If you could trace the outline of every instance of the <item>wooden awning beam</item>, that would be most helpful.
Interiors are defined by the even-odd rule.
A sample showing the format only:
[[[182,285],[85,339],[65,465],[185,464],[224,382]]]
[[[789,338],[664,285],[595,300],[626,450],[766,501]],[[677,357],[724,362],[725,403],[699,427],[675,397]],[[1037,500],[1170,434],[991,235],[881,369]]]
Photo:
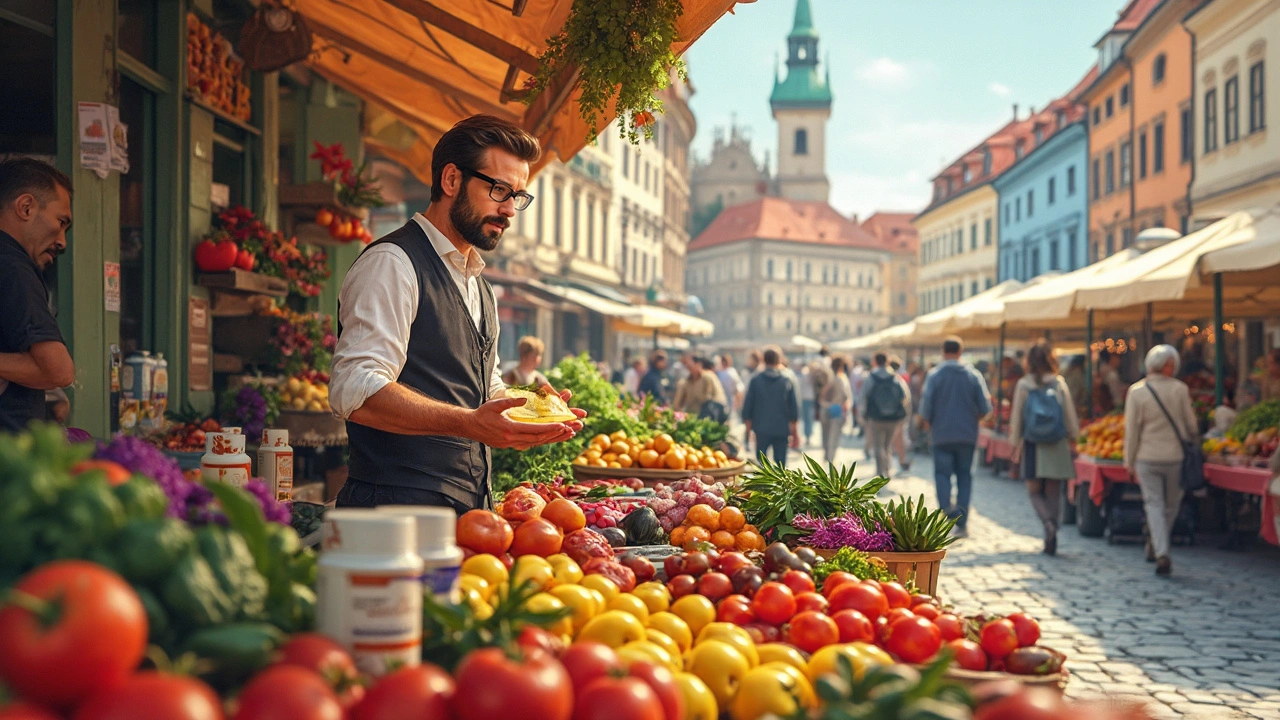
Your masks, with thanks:
[[[440,8],[427,0],[383,0],[389,4],[483,51],[529,74],[536,74],[538,67],[538,58],[521,48]]]
[[[469,105],[475,110],[489,113],[513,121],[519,121],[518,116],[509,109],[492,101],[481,98],[466,92],[432,75],[410,66],[385,54],[362,41],[352,37],[341,31],[309,18],[308,22],[315,34],[382,65],[388,69],[428,86],[432,87]]]

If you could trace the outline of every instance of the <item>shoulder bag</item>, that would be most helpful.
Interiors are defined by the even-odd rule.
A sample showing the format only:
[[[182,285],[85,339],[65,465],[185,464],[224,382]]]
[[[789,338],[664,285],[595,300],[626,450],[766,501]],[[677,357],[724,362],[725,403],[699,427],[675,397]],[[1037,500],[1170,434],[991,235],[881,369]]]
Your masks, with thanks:
[[[1149,382],[1146,386],[1150,392],[1173,429],[1183,450],[1184,456],[1182,462],[1180,485],[1185,492],[1193,492],[1204,488],[1207,484],[1203,469],[1204,459],[1201,445],[1193,439],[1189,441],[1183,438],[1177,423],[1162,402]]]

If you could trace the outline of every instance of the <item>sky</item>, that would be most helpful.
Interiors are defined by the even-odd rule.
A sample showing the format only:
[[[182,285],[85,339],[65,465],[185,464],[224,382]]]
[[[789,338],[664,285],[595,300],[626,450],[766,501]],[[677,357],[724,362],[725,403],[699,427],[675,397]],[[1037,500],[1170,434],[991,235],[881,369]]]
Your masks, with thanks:
[[[830,203],[841,212],[864,218],[875,210],[918,211],[930,198],[929,179],[1012,117],[1015,102],[1025,118],[1030,106],[1042,107],[1074,86],[1097,59],[1093,45],[1114,22],[1126,0],[811,0],[814,23],[820,34],[819,57],[830,58],[833,106],[827,129],[827,174],[832,184]],[[749,129],[757,156],[776,155],[776,129],[768,102],[776,67],[782,68],[796,0],[760,0],[739,4],[699,38],[686,56],[695,93],[690,101],[698,126],[693,146],[696,157],[709,157],[715,127],[728,127],[732,118]]]

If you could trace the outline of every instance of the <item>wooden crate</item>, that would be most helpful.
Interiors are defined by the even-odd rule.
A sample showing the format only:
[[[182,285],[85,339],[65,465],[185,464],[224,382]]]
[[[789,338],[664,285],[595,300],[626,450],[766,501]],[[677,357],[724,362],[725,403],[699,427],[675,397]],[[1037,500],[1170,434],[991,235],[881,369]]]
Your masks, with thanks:
[[[665,483],[683,479],[695,475],[706,475],[728,484],[746,471],[746,462],[739,462],[722,468],[690,470],[649,469],[636,467],[626,468],[605,468],[577,465],[573,466],[574,479],[579,481],[604,478],[613,479],[638,478],[648,487],[652,487],[661,482]]]
[[[970,688],[987,682],[1012,680],[1030,687],[1040,687],[1048,689],[1062,695],[1069,680],[1071,674],[1065,669],[1056,674],[1044,676],[1022,675],[1004,672],[986,671],[974,671],[952,666],[945,673],[945,678]]]
[[[347,206],[339,202],[334,184],[325,180],[302,184],[280,186],[278,190],[278,201],[283,211],[299,211],[304,214],[308,211],[313,215],[320,208],[325,207],[337,210],[344,214],[362,219],[367,219],[369,212],[367,208],[358,208]]]
[[[285,297],[289,291],[289,285],[287,281],[281,278],[270,277],[262,274],[243,270],[238,268],[234,268],[226,272],[216,273],[200,273],[198,280],[198,284],[205,287],[222,291],[233,291],[254,294],[260,294],[278,297]]]

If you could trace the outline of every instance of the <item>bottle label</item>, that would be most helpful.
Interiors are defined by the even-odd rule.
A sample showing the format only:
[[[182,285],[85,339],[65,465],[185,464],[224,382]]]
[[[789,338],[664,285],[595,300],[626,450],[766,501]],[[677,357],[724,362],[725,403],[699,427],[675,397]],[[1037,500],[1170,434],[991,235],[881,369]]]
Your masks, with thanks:
[[[121,383],[124,389],[125,394],[130,397],[134,397],[137,389],[134,386],[134,366],[130,364],[125,364],[121,371]]]
[[[251,467],[249,463],[236,465],[202,465],[202,479],[224,482],[243,489],[251,476]]]
[[[461,601],[461,596],[458,582],[460,575],[460,566],[451,566],[428,569],[423,576],[424,591],[432,593],[438,602],[457,604]]]
[[[322,568],[317,582],[318,606],[317,630],[336,639],[350,649],[357,668],[374,676],[380,676],[397,667],[419,665],[421,660],[422,620],[422,583],[417,576],[360,573]]]
[[[292,502],[293,474],[293,453],[281,453],[274,453],[274,475],[272,479],[277,501],[282,502]]]
[[[168,378],[166,369],[157,369],[154,374],[153,383],[153,395],[157,397],[163,397],[167,396],[168,386]]]

